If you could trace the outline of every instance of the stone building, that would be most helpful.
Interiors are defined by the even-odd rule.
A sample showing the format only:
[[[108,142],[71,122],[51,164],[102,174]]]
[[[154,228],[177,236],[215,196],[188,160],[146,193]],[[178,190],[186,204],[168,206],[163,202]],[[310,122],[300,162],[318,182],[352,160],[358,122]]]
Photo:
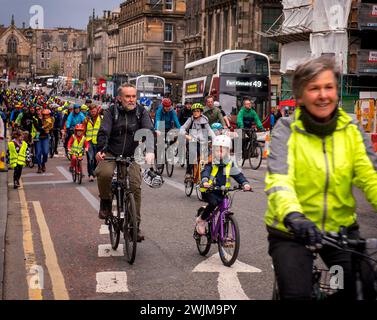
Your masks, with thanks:
[[[282,8],[281,1],[277,0],[269,0],[265,1],[257,0],[187,0],[187,5],[185,18],[186,24],[185,36],[183,40],[184,46],[185,64],[223,51],[227,49],[240,49],[251,50],[265,53],[269,56],[271,65],[271,77],[272,105],[276,105],[278,93],[281,88],[281,82],[279,69],[280,61],[279,45],[275,42],[267,38],[261,37],[260,32],[269,29],[271,26],[282,13]]]
[[[30,29],[31,28],[26,29],[25,26],[22,28],[17,28],[13,16],[10,27],[0,26],[0,75],[8,75],[10,80],[18,78],[31,78],[33,71],[32,67],[33,65],[33,58],[31,45],[34,34],[34,30]]]
[[[119,48],[117,70],[117,83],[118,85],[129,77],[136,74],[150,74],[165,77],[167,90],[177,102],[180,98],[184,64],[183,49],[182,40],[184,36],[185,28],[185,24],[184,17],[186,8],[185,1],[181,0],[126,0],[121,5],[121,10],[119,18]]]

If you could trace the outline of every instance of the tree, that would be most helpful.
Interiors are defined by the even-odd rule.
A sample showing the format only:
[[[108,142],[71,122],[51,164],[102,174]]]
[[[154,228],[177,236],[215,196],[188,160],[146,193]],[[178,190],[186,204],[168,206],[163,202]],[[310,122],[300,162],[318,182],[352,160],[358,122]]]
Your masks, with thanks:
[[[60,67],[59,62],[55,61],[54,61],[51,66],[50,69],[51,73],[55,76],[53,77],[57,77],[59,75]]]

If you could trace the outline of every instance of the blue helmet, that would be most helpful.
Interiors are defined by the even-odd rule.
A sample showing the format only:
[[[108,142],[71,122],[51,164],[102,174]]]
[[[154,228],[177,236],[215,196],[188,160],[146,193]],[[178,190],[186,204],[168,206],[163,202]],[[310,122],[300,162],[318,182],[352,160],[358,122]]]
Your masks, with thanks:
[[[222,130],[223,128],[222,124],[217,122],[215,124],[214,122],[211,126],[211,129],[214,130]]]
[[[73,108],[75,109],[79,109],[82,107],[78,104],[74,104]]]

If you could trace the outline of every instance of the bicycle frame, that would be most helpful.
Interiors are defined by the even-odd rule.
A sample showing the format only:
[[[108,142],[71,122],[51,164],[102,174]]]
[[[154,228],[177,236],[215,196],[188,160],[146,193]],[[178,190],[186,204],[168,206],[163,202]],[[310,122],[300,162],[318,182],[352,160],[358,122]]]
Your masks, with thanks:
[[[231,202],[227,195],[226,194],[225,197],[220,205],[215,209],[211,215],[210,220],[211,218],[211,237],[212,241],[219,241],[217,240],[223,241],[224,239],[223,234],[224,236],[224,231],[223,224],[225,217],[228,213],[228,208],[229,210]],[[234,230],[231,231],[234,233]],[[217,238],[220,237],[220,239]]]

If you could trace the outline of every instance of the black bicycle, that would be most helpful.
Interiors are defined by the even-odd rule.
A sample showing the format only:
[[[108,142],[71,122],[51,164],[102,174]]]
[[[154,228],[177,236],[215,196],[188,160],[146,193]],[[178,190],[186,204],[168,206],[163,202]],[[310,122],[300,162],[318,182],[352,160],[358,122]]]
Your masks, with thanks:
[[[255,128],[252,128],[248,129],[243,129],[244,136],[246,140],[246,142],[243,148],[242,157],[243,158],[242,163],[242,167],[247,159],[248,159],[251,168],[255,170],[256,170],[260,167],[262,160],[263,154],[263,150],[259,143],[257,139],[257,135],[256,130]]]
[[[58,143],[59,142],[55,140],[55,136],[53,132],[53,130],[51,130],[49,134],[49,154],[50,158],[53,158],[55,153],[55,149],[56,143]]]
[[[125,244],[125,253],[129,264],[133,264],[136,258],[137,238],[137,227],[136,206],[133,192],[130,189],[130,184],[128,170],[129,166],[135,161],[134,158],[126,157],[125,159],[122,155],[115,157],[105,157],[104,160],[116,162],[116,168],[114,171],[112,182],[112,203],[113,201],[112,215],[106,218],[106,223],[109,227],[111,245],[114,250],[117,250],[119,244],[121,230],[123,233]]]
[[[374,279],[369,279],[375,283],[370,287],[375,291],[371,294],[377,297],[377,260],[371,257],[377,253],[377,239],[373,238],[367,239],[350,239],[347,237],[345,228],[341,228],[340,233],[329,233],[323,236],[323,245],[332,247],[352,254],[352,265],[355,276],[356,300],[364,300],[365,298],[364,294],[366,290],[363,278],[362,270],[369,268],[370,273]],[[313,263],[312,282],[312,300],[323,300],[327,299],[340,290],[339,286],[336,281],[332,281],[334,276],[329,269],[321,267],[316,261],[318,257],[318,250],[312,252],[313,254],[315,263]],[[272,299],[275,300],[280,300],[279,291],[275,274]]]

